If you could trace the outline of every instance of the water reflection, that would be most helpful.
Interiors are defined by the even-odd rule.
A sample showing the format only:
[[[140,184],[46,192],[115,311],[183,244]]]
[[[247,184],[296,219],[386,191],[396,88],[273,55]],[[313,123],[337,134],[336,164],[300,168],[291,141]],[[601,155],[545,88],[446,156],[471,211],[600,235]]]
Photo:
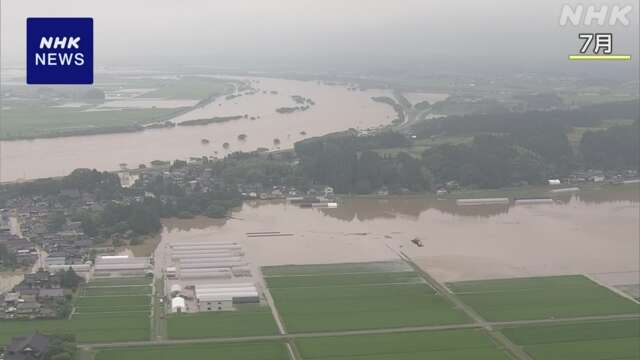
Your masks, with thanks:
[[[349,222],[356,220],[362,221],[378,219],[392,219],[400,217],[417,220],[422,213],[431,210],[444,214],[465,217],[482,217],[487,218],[507,214],[515,206],[534,206],[541,207],[554,205],[550,204],[515,205],[513,201],[508,205],[491,205],[461,206],[457,205],[455,200],[447,199],[439,199],[429,196],[408,196],[404,197],[371,198],[355,197],[348,197],[340,199],[340,207],[333,209],[317,209],[326,216]],[[636,186],[612,186],[605,189],[590,190],[575,194],[570,194],[553,197],[555,205],[566,205],[575,202],[590,204],[596,204],[618,202],[631,204],[640,202],[640,188]]]
[[[331,86],[317,82],[276,79],[260,79],[260,83],[252,83],[261,92],[232,99],[221,98],[207,105],[180,116],[176,121],[213,117],[247,115],[247,118],[202,126],[184,126],[143,131],[132,133],[29,140],[0,141],[0,181],[68,175],[74,168],[85,167],[96,168],[100,170],[115,170],[121,162],[135,166],[157,160],[168,160],[207,156],[222,156],[231,151],[251,151],[261,148],[292,148],[294,143],[305,138],[353,128],[366,129],[390,124],[393,115],[391,107],[371,100],[372,96],[389,95],[389,90],[350,91],[346,86]],[[316,104],[308,110],[287,114],[276,113],[277,107],[292,106],[292,95],[299,95],[313,100]],[[239,134],[247,135],[246,141],[237,141]],[[202,144],[203,137],[211,141],[206,146]],[[229,149],[224,149],[223,143],[230,143]],[[280,142],[278,146],[273,145],[277,137]]]
[[[638,224],[640,217],[637,187],[607,189],[562,197],[555,203],[501,206],[457,206],[453,200],[440,200],[425,196],[393,196],[385,198],[349,197],[341,198],[338,209],[301,208],[283,201],[249,201],[234,212],[232,219],[216,220],[201,217],[188,220],[166,220],[161,241],[232,240],[242,242],[251,261],[257,266],[275,265],[379,261],[398,259],[398,252],[402,251],[442,281],[481,278],[585,273],[590,274],[637,271],[639,261]],[[248,236],[252,232],[282,232],[292,236]],[[410,240],[419,237],[425,247],[416,247]],[[163,248],[161,244],[155,254],[159,257]]]
[[[339,208],[331,209],[319,209],[323,214],[335,218],[345,221],[350,221],[357,220],[362,221],[378,219],[392,219],[400,217],[417,220],[422,213],[431,209],[446,214],[462,216],[479,217],[489,217],[507,213],[509,209],[509,205],[465,206],[457,206],[455,200],[444,200],[431,197],[421,196],[415,197],[391,197],[387,199],[351,198],[341,199]]]

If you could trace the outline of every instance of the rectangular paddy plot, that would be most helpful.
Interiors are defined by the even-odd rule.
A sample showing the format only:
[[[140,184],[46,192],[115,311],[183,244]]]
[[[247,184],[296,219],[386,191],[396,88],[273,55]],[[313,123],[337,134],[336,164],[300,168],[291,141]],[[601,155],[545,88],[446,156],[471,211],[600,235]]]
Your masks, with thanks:
[[[609,321],[547,326],[534,326],[502,329],[502,333],[515,343],[520,346],[535,360],[630,360],[640,359],[640,320]]]
[[[153,279],[149,278],[98,278],[100,279],[95,279],[91,281],[88,285],[91,287],[96,287],[123,286],[146,285],[151,285]]]
[[[193,360],[225,359],[232,360],[289,360],[288,352],[283,343],[266,342],[262,343],[218,343],[163,346],[107,349],[98,351],[94,360],[138,360],[143,359],[166,360],[184,359]]]
[[[512,358],[504,351],[500,350],[480,329],[462,330],[398,333],[375,335],[331,337],[310,338],[296,339],[296,345],[303,359],[328,360],[350,360],[355,359],[378,360],[414,360],[435,359],[458,360],[507,360]]]
[[[289,333],[334,331],[389,328],[467,323],[468,319],[463,313],[453,309],[446,299],[439,295],[430,287],[406,264],[399,262],[388,263],[352,264],[271,267],[263,268],[263,275],[286,329]]]
[[[142,278],[116,278],[112,279],[102,279],[90,282],[78,290],[78,295],[75,300],[75,310],[73,316],[84,315],[90,314],[95,315],[100,314],[127,313],[133,316],[144,316],[148,317],[151,307],[151,300],[152,288],[150,284],[150,279]]]
[[[75,334],[78,342],[83,343],[114,342],[125,341],[148,340],[150,328],[148,315],[144,317],[133,316],[126,314],[110,314],[106,315],[81,315],[75,316],[71,319],[47,320],[5,321],[0,321],[0,345],[5,345],[9,343],[12,337],[28,334],[37,331],[47,334]]]
[[[583,276],[563,276],[507,279],[478,281],[457,282],[446,284],[455,294],[488,321],[507,321],[613,315],[620,314],[636,314],[640,309],[640,305],[598,284]]]
[[[245,305],[243,306],[237,305],[238,310],[233,311],[211,312],[172,314],[167,317],[167,323],[168,337],[171,339],[182,339],[224,337],[256,336],[265,335],[274,335],[278,334],[278,329],[269,307],[257,305]]]
[[[88,343],[148,340],[150,336],[151,289],[148,278],[144,283],[139,279],[105,279],[90,283],[79,289],[74,301],[74,310],[70,319],[43,320],[0,321],[0,345],[8,343],[13,336],[23,335],[37,330],[47,334],[75,334],[78,342]]]

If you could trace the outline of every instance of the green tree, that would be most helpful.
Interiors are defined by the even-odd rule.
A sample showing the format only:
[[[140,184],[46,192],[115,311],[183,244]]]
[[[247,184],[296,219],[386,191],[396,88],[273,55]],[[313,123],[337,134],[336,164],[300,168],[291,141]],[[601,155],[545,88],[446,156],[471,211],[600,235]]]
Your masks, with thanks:
[[[224,207],[216,204],[212,204],[207,208],[205,213],[207,217],[216,218],[222,218],[226,217],[227,213],[227,209]]]
[[[64,270],[60,270],[62,273],[62,279],[61,284],[63,288],[68,289],[77,289],[81,282],[83,282],[83,278],[77,275],[77,274],[73,268],[69,267],[66,271]]]

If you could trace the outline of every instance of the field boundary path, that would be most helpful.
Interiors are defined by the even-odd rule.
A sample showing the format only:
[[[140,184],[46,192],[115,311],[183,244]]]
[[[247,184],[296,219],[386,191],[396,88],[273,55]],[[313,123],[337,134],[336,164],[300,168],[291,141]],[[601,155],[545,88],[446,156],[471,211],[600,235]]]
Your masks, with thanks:
[[[408,327],[362,330],[327,332],[293,333],[282,335],[246,336],[242,337],[220,337],[174,340],[146,341],[119,342],[103,343],[88,343],[80,344],[80,346],[95,348],[136,347],[159,345],[173,345],[203,343],[226,343],[241,342],[274,341],[280,340],[291,341],[299,338],[332,337],[359,335],[373,335],[412,332],[455,330],[482,328],[481,324],[475,323],[467,324],[437,325],[428,326]],[[572,318],[562,318],[535,320],[527,320],[496,322],[487,322],[485,323],[493,328],[511,327],[533,325],[570,324],[584,322],[618,320],[640,320],[640,314],[627,314],[625,315],[595,316]]]
[[[534,360],[520,347],[515,344],[501,333],[495,330],[493,326],[483,318],[474,310],[466,304],[455,294],[412,261],[404,252],[400,251],[399,255],[410,266],[437,292],[446,298],[459,309],[465,313],[472,321],[480,327],[484,328],[489,336],[499,345],[505,349],[519,360]]]
[[[263,286],[263,293],[271,311],[278,328],[279,334],[283,336],[287,336],[287,332],[282,319],[276,307],[275,302],[270,292],[263,275],[261,269],[257,268],[256,271],[260,279],[260,281]],[[302,359],[294,341],[288,339],[285,344],[291,360],[300,360]]]
[[[151,339],[154,340],[161,341],[167,339],[167,331],[165,310],[167,305],[169,305],[159,301],[164,298],[164,279],[161,278],[154,282],[152,294],[152,312],[151,317],[152,321],[151,334]]]

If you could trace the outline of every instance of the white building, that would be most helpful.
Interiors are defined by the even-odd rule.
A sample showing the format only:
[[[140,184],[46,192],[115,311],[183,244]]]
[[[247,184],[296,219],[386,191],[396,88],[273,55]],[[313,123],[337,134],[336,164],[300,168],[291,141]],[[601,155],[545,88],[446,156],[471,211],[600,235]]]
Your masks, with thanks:
[[[47,270],[53,273],[55,273],[61,270],[67,270],[70,268],[74,270],[78,276],[80,276],[87,280],[89,279],[91,272],[91,265],[87,263],[87,264],[60,265],[48,265]]]
[[[177,274],[177,268],[172,266],[171,267],[167,267],[165,270],[165,274],[167,278],[171,279],[176,278]]]
[[[145,276],[151,269],[150,259],[147,257],[112,256],[101,256],[96,259],[94,270],[94,276],[99,277],[115,277],[138,276]]]
[[[170,290],[171,297],[175,297],[179,295],[182,290],[182,287],[178,284],[172,284]]]
[[[509,205],[509,198],[475,198],[473,199],[457,199],[455,203],[459,206],[485,205]]]
[[[233,298],[228,295],[210,295],[206,294],[199,297],[197,303],[199,312],[224,311],[233,311]]]
[[[203,284],[195,286],[195,293],[199,311],[225,311],[232,310],[234,304],[259,303],[260,299],[258,291],[255,285],[250,283],[223,283],[221,284]]]
[[[186,303],[184,298],[180,297],[176,297],[171,299],[171,311],[174,313],[186,312]]]
[[[230,279],[233,275],[229,268],[195,268],[193,269],[180,269],[179,274],[179,279]]]
[[[66,258],[63,256],[47,256],[45,260],[45,265],[46,267],[58,265],[65,265],[66,263]]]

